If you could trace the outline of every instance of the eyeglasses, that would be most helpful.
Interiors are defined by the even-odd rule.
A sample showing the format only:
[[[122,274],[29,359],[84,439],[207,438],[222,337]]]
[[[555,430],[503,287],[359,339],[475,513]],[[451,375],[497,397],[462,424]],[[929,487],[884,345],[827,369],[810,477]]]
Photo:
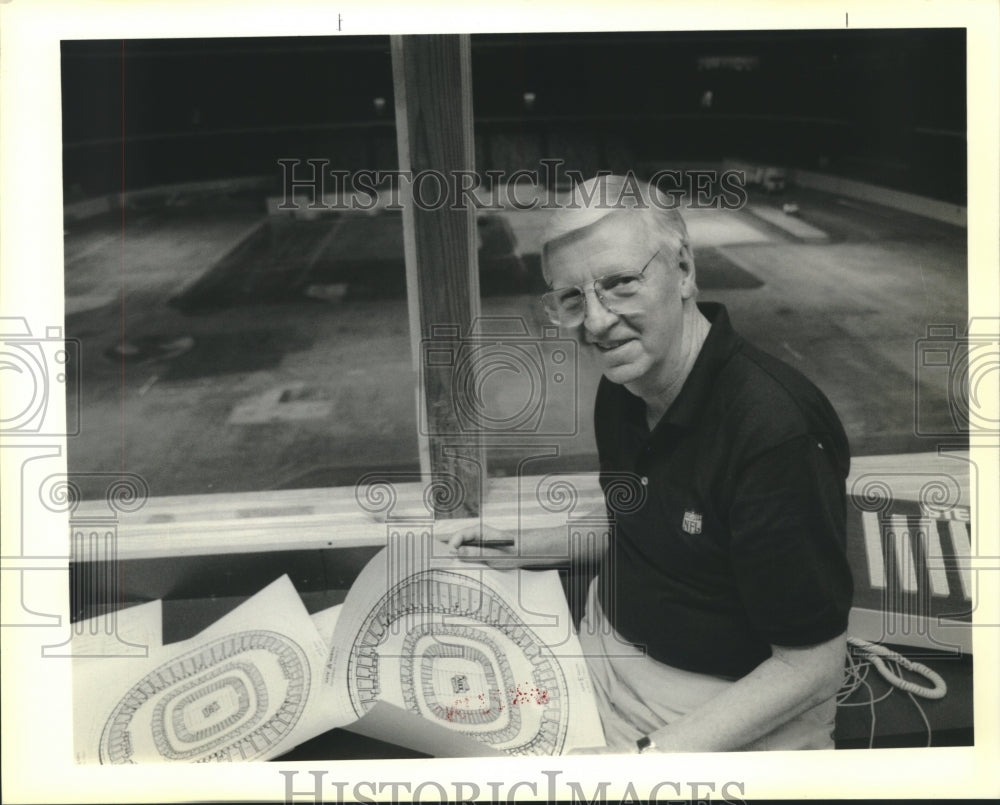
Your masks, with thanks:
[[[645,281],[645,272],[662,249],[658,249],[640,270],[615,272],[596,278],[590,283],[597,298],[608,311],[617,315],[627,315],[631,312],[629,303],[638,295]],[[586,288],[583,284],[553,290],[542,295],[541,299],[542,305],[552,323],[568,328],[576,327],[583,323],[586,313]]]

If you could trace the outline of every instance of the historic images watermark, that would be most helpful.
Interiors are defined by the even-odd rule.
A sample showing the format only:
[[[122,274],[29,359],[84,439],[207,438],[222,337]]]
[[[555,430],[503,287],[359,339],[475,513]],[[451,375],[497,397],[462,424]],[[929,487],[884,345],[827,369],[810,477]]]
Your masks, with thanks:
[[[564,772],[556,770],[541,770],[542,778],[532,779],[527,778],[481,783],[457,780],[390,781],[361,780],[353,781],[329,779],[327,770],[292,771],[280,769],[285,803],[312,803],[377,802],[443,802],[466,803],[487,800],[496,803],[543,798],[549,802],[593,803],[599,802],[642,803],[676,802],[681,801],[707,803],[714,802],[744,805],[745,782],[735,780],[723,781],[663,780],[650,784],[639,784],[627,780],[621,797],[610,796],[611,780],[585,784],[580,781],[560,778]]]
[[[449,392],[443,403],[451,408],[447,421],[461,433],[474,433],[486,436],[516,435],[549,436],[574,436],[578,431],[578,360],[576,339],[562,337],[557,326],[544,326],[540,338],[532,335],[527,321],[522,316],[506,317],[481,317],[475,320],[467,333],[461,333],[456,325],[432,325],[430,338],[422,340],[420,357],[423,374],[434,373]],[[426,435],[447,436],[438,422],[431,420],[421,411],[420,431]],[[502,383],[505,391],[502,402],[494,401],[485,389],[488,385]]]
[[[550,210],[591,206],[595,200],[600,207],[644,207],[651,205],[663,210],[688,209],[740,209],[747,203],[746,176],[743,170],[695,170],[660,169],[644,181],[631,171],[625,172],[626,181],[619,192],[612,196],[604,185],[588,190],[579,187],[586,180],[582,171],[565,168],[562,159],[542,159],[536,169],[468,171],[400,171],[331,169],[329,159],[278,159],[282,171],[283,199],[277,210],[352,211],[402,210],[407,198],[421,210],[462,209]],[[644,199],[640,188],[647,182],[659,191]],[[574,185],[578,187],[574,198],[562,189]],[[595,175],[610,175],[612,171],[602,170]]]

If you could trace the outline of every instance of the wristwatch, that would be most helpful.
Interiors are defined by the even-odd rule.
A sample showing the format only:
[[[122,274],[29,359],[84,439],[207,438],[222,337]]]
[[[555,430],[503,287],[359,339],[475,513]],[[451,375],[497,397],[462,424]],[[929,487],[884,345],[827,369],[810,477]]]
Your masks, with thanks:
[[[637,740],[636,744],[638,749],[638,753],[642,754],[655,751],[657,747],[650,737],[645,736]]]

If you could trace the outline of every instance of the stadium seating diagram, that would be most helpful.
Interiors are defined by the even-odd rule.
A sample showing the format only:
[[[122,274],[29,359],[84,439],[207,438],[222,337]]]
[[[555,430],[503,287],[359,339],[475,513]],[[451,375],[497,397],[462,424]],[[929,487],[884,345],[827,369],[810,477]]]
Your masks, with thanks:
[[[562,754],[573,746],[603,745],[603,737],[576,634],[567,633],[565,601],[556,573],[524,572],[521,585],[517,575],[481,568],[416,568],[401,578],[385,575],[387,565],[385,552],[375,557],[352,588],[338,622],[327,672],[327,681],[346,688],[350,708],[359,719],[378,701],[385,701],[514,756]],[[378,578],[395,582],[378,584]]]
[[[467,741],[472,754],[557,755],[576,747],[604,745],[590,681],[556,572],[503,573],[478,566],[434,566],[386,562],[387,550],[375,555],[355,582],[334,619],[326,611],[318,622],[311,617],[286,574],[202,631],[182,641],[163,644],[159,631],[160,607],[139,606],[120,615],[121,636],[150,648],[146,656],[117,656],[100,620],[81,622],[78,649],[90,648],[74,665],[74,737],[76,761],[116,765],[156,762],[232,762],[269,760],[322,733],[360,721],[380,701],[424,726],[438,725],[438,738],[418,728],[419,750],[434,754],[441,736]],[[380,739],[393,743],[398,727],[394,723]]]
[[[104,726],[100,744],[100,761],[112,764],[133,762],[133,757],[191,761],[253,760],[261,756],[293,729],[308,698],[309,685],[308,664],[301,647],[280,634],[266,631],[248,631],[226,636],[174,660],[146,675],[127,692]],[[264,666],[272,666],[270,678],[283,680],[283,690],[270,690],[264,676]]]
[[[347,680],[355,712],[361,715],[383,694],[380,656],[399,659],[399,693],[406,709],[457,728],[513,755],[561,753],[569,720],[565,678],[553,654],[502,599],[500,595],[484,583],[458,573],[430,570],[416,573],[388,592],[370,613],[352,645]],[[535,696],[521,694],[525,689],[538,692]]]
[[[102,630],[108,625],[100,618],[81,622],[80,637],[74,639],[76,649],[91,648],[74,661],[74,748],[77,762],[116,765],[157,762],[219,762],[265,760],[280,755],[305,740],[346,722],[327,706],[331,692],[319,682],[328,649],[287,575],[281,577],[202,631],[182,641],[163,644],[160,629],[161,606],[141,605],[119,615],[119,634],[149,648],[146,656],[115,656],[115,643]]]

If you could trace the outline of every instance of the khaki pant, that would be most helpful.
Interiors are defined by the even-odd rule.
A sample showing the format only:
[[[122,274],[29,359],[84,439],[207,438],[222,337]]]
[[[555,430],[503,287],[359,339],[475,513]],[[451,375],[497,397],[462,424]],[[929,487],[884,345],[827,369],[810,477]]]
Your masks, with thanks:
[[[580,626],[579,637],[592,679],[608,746],[626,752],[636,752],[636,741],[689,712],[733,684],[730,680],[678,669],[654,660],[616,633],[602,612],[597,593],[597,579],[593,580],[589,591],[586,612]],[[807,711],[743,748],[749,750],[832,749],[836,698],[827,701]]]

